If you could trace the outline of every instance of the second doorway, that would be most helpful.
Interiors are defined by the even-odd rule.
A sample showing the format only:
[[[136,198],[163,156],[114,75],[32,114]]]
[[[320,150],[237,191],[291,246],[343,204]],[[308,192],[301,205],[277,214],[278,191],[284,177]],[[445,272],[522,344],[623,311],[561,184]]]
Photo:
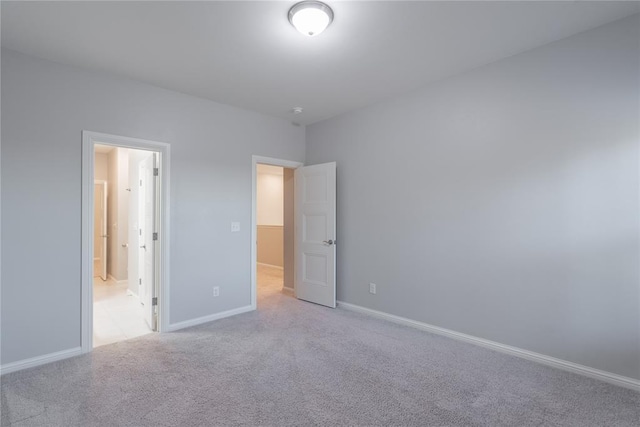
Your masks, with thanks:
[[[256,173],[256,233],[257,255],[256,274],[257,290],[259,298],[266,297],[270,294],[282,292],[293,295],[294,285],[294,169],[264,164],[257,164]]]

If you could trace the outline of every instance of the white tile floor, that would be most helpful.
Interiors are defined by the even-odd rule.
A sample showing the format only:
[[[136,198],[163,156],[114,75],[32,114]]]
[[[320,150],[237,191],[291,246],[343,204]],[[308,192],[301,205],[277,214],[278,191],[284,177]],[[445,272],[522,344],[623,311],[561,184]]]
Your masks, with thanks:
[[[143,307],[136,296],[127,295],[127,283],[117,283],[110,279],[105,281],[94,277],[93,296],[94,301],[93,310],[93,344],[94,348],[102,345],[109,344],[147,334],[152,332],[145,321],[143,314]]]

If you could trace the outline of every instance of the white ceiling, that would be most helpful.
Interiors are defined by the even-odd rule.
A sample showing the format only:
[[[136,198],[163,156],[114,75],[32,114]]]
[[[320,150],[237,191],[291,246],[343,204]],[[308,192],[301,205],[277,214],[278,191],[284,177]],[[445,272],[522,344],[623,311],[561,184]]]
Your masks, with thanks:
[[[308,38],[298,33],[287,21],[287,11],[294,2],[158,2],[1,2],[1,27],[2,45],[11,49],[60,62],[117,74],[167,88],[305,124],[309,124],[419,87],[431,82],[613,21],[640,11],[640,2],[584,1],[528,2],[326,1],[335,11],[334,23],[320,36]],[[305,112],[295,116],[290,112],[293,106],[302,106]]]

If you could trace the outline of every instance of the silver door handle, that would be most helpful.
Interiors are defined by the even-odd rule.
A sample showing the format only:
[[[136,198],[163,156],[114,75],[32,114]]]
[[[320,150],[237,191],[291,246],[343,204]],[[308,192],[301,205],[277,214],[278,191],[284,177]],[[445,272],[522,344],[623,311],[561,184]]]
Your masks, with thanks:
[[[335,244],[336,242],[337,241],[333,240],[329,239],[331,240],[326,241],[328,240],[323,241],[323,243],[330,246]]]
[[[104,238],[108,238],[110,236],[106,235],[103,235],[100,237]]]
[[[146,252],[146,244],[141,246],[140,247],[140,248],[145,249]]]

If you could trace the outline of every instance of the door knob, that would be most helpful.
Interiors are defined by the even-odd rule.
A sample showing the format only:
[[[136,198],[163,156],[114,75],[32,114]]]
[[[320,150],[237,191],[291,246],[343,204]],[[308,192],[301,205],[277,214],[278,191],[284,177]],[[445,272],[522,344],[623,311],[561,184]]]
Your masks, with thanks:
[[[146,244],[141,246],[140,247],[140,248],[145,249],[146,252]]]
[[[336,241],[329,239],[331,240],[327,240],[323,241],[323,243],[330,246],[336,243],[334,242]]]

